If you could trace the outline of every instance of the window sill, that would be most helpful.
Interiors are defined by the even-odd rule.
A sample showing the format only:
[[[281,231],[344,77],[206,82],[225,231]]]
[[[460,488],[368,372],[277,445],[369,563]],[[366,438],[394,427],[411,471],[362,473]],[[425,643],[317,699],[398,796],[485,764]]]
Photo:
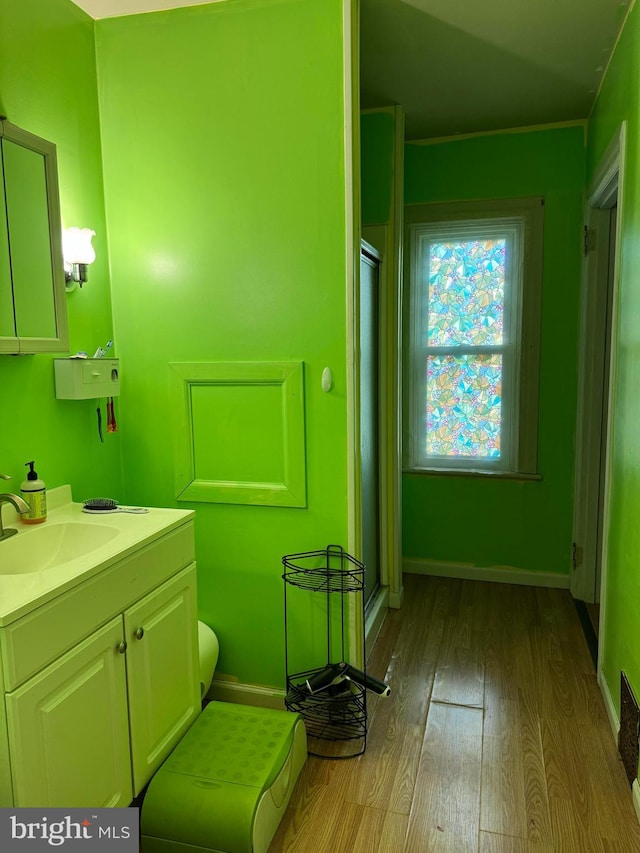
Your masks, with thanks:
[[[436,467],[430,468],[407,468],[403,469],[403,474],[410,475],[425,476],[446,476],[496,479],[526,481],[542,481],[542,475],[537,473],[532,473],[501,471],[495,471]]]

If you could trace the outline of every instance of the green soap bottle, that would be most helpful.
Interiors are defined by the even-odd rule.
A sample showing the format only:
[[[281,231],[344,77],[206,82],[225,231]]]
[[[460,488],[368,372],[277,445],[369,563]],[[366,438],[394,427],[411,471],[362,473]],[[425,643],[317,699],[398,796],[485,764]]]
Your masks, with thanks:
[[[34,461],[25,463],[30,469],[27,475],[27,479],[22,483],[20,489],[22,497],[29,506],[29,512],[25,513],[20,516],[21,521],[26,524],[35,524],[45,522],[47,515],[46,492],[46,487],[44,482],[38,478],[38,474],[34,469]]]

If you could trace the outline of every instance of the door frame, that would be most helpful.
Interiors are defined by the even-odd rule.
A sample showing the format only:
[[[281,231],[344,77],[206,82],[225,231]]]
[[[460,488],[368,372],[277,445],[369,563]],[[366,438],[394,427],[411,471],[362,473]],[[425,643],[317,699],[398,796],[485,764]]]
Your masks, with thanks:
[[[380,257],[378,288],[379,310],[379,480],[380,553],[379,558],[380,588],[367,613],[365,631],[369,648],[380,627],[388,607],[399,609],[403,604],[401,492],[402,486],[401,438],[402,434],[402,310],[404,203],[404,116],[401,107],[393,107],[395,130],[393,164],[393,190],[389,221],[362,227],[362,238],[376,249]],[[359,302],[354,316],[359,317]]]
[[[370,648],[381,625],[388,607],[401,608],[403,601],[401,501],[402,479],[401,443],[402,429],[402,311],[404,204],[404,115],[400,106],[392,107],[395,119],[393,194],[385,247],[373,246],[380,252],[382,264],[386,261],[386,273],[379,278],[379,293],[383,333],[380,342],[381,360],[380,397],[381,429],[379,440],[380,466],[380,507],[381,543],[380,566],[381,587],[363,626],[360,606],[349,606],[349,647],[352,659],[360,667],[366,659],[361,637]],[[343,0],[344,44],[345,186],[346,262],[347,384],[347,456],[348,550],[355,556],[361,552],[361,517],[359,407],[360,381],[358,363],[360,336],[359,324],[361,215],[360,188],[359,15],[359,0]]]
[[[386,297],[389,261],[388,246],[388,235],[389,229],[387,225],[362,226],[362,248],[371,247],[378,258],[378,323],[377,338],[379,386],[378,391],[378,513],[379,523],[378,546],[378,564],[379,586],[375,595],[368,604],[365,616],[365,634],[367,641],[374,639],[380,628],[389,604],[391,579],[390,574],[390,562],[388,553],[390,530],[395,523],[386,510],[388,502],[387,498],[389,491],[388,468],[389,433],[386,414],[393,405],[393,401],[390,395],[387,359],[384,355],[388,344],[389,326],[386,310]]]
[[[368,631],[373,612],[381,611],[380,622],[388,605],[388,576],[387,565],[383,565],[382,554],[387,531],[387,520],[383,519],[384,507],[382,496],[386,491],[386,485],[382,485],[385,477],[384,462],[386,442],[384,413],[386,409],[386,397],[385,364],[382,355],[382,345],[386,335],[386,324],[383,310],[382,289],[384,285],[385,268],[382,253],[372,242],[366,239],[370,229],[362,226],[360,270],[363,256],[377,265],[376,289],[375,287],[376,304],[375,308],[377,321],[376,328],[375,353],[377,358],[377,403],[376,408],[377,448],[376,465],[378,526],[377,537],[377,563],[378,585],[370,600],[365,600],[365,623]],[[358,369],[362,389],[362,353],[359,347]],[[361,417],[360,396],[358,397],[359,425],[362,426]],[[361,274],[359,310],[362,306],[362,276]],[[362,485],[362,465],[360,465],[360,485]],[[363,516],[361,511],[360,522],[362,532],[363,527]],[[358,337],[362,340],[362,329],[360,325]],[[364,557],[364,542],[361,546],[361,556]],[[366,589],[366,571],[365,573],[365,591]],[[360,309],[358,315],[359,320],[361,316]],[[382,236],[376,233],[376,237]]]
[[[608,560],[608,541],[611,489],[611,467],[615,394],[617,335],[617,314],[621,244],[626,133],[626,123],[622,123],[598,165],[587,191],[585,226],[585,260],[583,271],[580,342],[579,347],[579,374],[573,538],[577,558],[571,574],[570,589],[574,597],[591,603],[596,597],[596,567],[599,556],[601,566],[600,593],[600,625],[598,649],[598,673],[600,673],[606,629],[606,603]],[[603,365],[606,330],[605,322],[609,258],[609,234],[610,210],[617,197],[617,211],[615,253],[613,260],[613,277],[611,281],[610,356],[607,382],[604,388],[607,395],[607,416],[606,439],[602,434],[602,418],[603,386],[598,380],[604,380]],[[596,534],[601,457],[605,456],[602,513],[602,540],[599,545]]]

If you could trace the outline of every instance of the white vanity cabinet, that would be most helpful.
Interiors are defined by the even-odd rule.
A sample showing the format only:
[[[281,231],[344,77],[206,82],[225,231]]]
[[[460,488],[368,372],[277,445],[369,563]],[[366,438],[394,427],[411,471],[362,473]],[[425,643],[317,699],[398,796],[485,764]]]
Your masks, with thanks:
[[[200,697],[197,640],[194,636],[197,625],[195,564],[151,593],[124,614],[128,679],[129,720],[131,732],[134,794],[138,794],[193,720],[200,707]]]
[[[0,764],[7,755],[10,773],[0,774],[0,806],[78,807],[125,806],[139,793],[200,711],[197,635],[196,579],[192,520],[174,529],[0,630],[6,731],[0,731]]]
[[[132,798],[126,684],[125,657],[116,651],[123,638],[122,618],[116,618],[19,688],[6,696],[12,775],[15,806],[52,807],[127,806]]]

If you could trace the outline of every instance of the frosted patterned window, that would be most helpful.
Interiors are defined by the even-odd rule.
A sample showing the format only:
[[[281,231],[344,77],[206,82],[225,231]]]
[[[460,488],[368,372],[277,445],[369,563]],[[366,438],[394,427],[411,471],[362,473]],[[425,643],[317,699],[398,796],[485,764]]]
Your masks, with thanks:
[[[526,217],[520,216],[412,224],[409,228],[410,291],[411,295],[410,348],[409,428],[405,446],[408,468],[435,467],[514,471],[532,468],[530,459],[523,464],[519,451],[520,437],[523,293]]]
[[[502,357],[498,355],[467,355],[460,356],[450,355],[429,355],[427,359],[426,386],[426,426],[425,447],[427,456],[443,457],[452,456],[500,458],[501,452],[502,406]]]

